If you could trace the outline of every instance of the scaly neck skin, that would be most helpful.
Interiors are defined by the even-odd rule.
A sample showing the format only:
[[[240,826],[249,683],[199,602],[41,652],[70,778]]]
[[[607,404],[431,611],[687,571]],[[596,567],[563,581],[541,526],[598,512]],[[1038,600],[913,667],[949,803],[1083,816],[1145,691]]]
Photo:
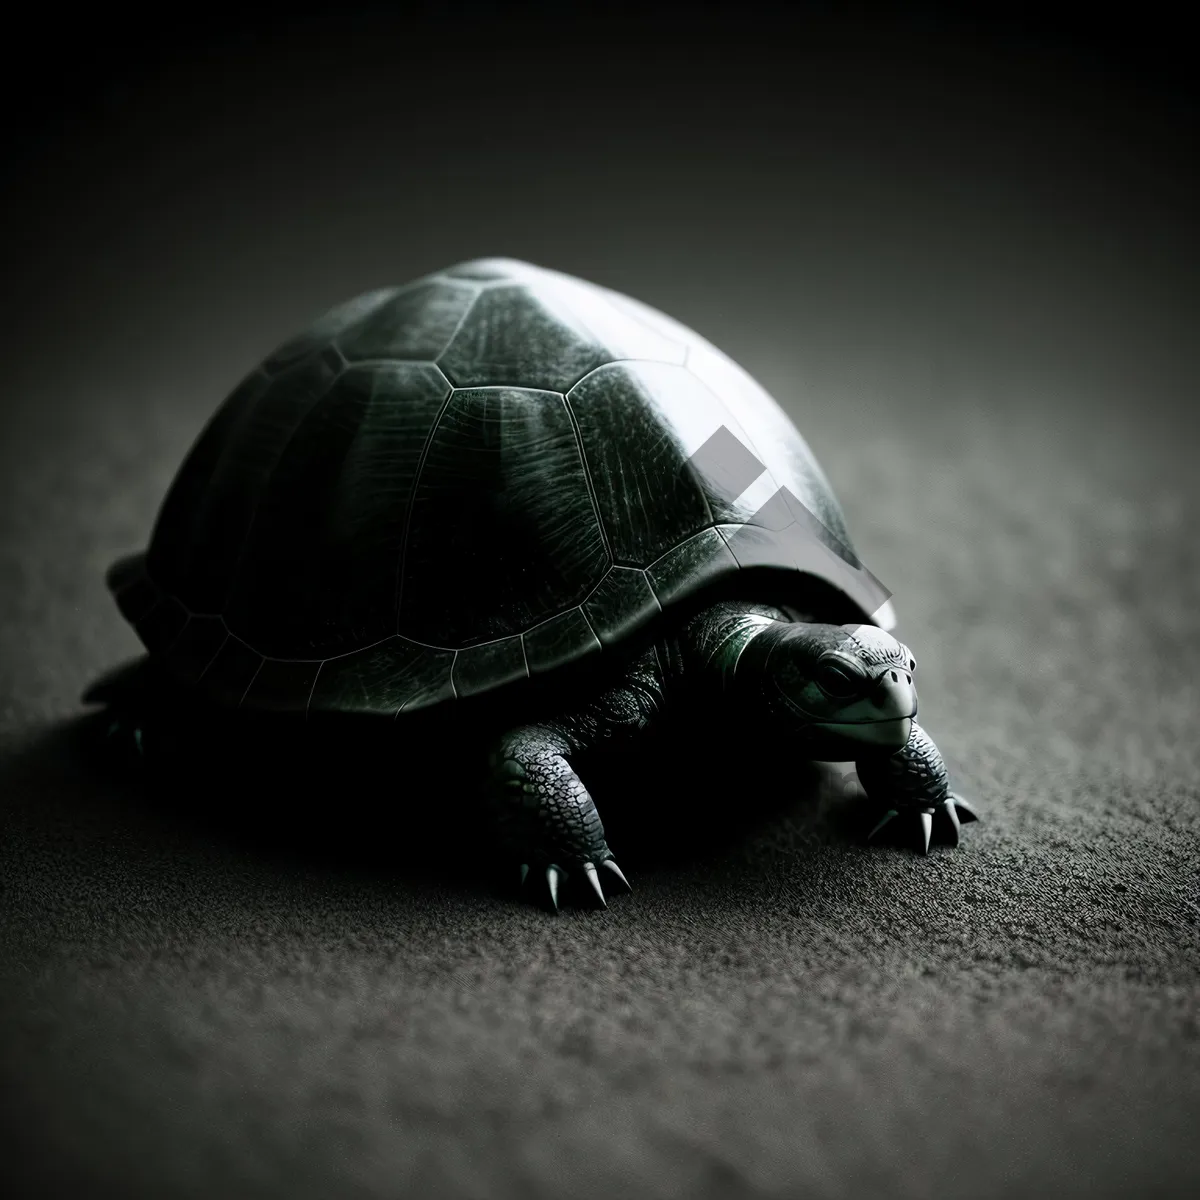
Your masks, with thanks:
[[[667,674],[693,712],[720,714],[721,727],[750,735],[785,736],[791,746],[823,760],[844,761],[858,758],[860,753],[890,753],[905,743],[916,708],[906,648],[881,632],[886,644],[876,646],[864,628],[793,619],[777,608],[722,602],[697,615],[682,628]]]
[[[704,610],[691,619],[665,648],[672,683],[688,700],[705,704],[720,703],[736,687],[740,692],[739,661],[748,648],[757,642],[764,653],[774,639],[772,631],[789,628],[789,617],[781,610],[770,606],[733,602],[722,602]],[[754,658],[766,657],[755,652]]]
[[[729,635],[715,653],[711,668],[717,668],[724,702],[766,730],[781,728],[793,736],[800,732],[795,712],[789,710],[775,681],[781,670],[791,675],[797,665],[816,657],[820,650],[821,635],[831,627],[793,622],[759,612],[744,613],[736,623],[732,621]]]

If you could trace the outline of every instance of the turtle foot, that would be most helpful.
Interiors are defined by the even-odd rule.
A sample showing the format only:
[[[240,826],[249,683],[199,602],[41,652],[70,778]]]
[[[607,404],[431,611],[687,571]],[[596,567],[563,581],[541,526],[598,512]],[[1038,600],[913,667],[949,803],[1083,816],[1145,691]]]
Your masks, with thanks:
[[[520,869],[520,884],[522,892],[531,902],[556,912],[567,899],[574,899],[582,906],[608,908],[602,882],[625,892],[633,891],[627,879],[613,858],[609,857],[600,861],[598,865],[590,861],[568,866],[557,863],[522,863]]]
[[[868,842],[874,841],[886,830],[895,838],[897,834],[901,840],[914,842],[921,854],[928,854],[932,845],[941,844],[952,848],[959,846],[961,825],[978,820],[978,815],[972,805],[958,795],[950,794],[945,801],[935,805],[908,804],[889,808],[868,835]]]
[[[549,727],[527,726],[502,738],[490,757],[490,783],[485,790],[490,817],[504,861],[521,864],[522,893],[531,901],[556,912],[566,902],[593,907],[607,907],[603,884],[628,886],[605,841],[603,826],[589,791],[567,760],[568,743],[560,732]]]
[[[110,710],[105,716],[98,732],[98,749],[106,761],[119,770],[141,770],[147,765],[148,749],[145,723],[135,715],[121,710]]]

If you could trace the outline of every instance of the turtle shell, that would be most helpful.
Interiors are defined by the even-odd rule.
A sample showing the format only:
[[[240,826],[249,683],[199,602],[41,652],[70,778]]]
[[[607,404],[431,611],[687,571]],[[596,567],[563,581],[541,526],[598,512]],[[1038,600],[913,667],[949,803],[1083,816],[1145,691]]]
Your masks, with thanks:
[[[563,274],[504,258],[469,262],[343,303],[267,358],[224,402],[195,443],[164,501],[147,552],[113,566],[108,582],[147,648],[179,678],[220,703],[264,710],[362,712],[396,715],[554,671],[623,643],[671,608],[749,567],[769,576],[779,602],[811,593],[814,582],[836,600],[829,618],[888,624],[888,594],[858,560],[829,484],[802,437],[775,401],[736,364],[692,331],[639,301]]]

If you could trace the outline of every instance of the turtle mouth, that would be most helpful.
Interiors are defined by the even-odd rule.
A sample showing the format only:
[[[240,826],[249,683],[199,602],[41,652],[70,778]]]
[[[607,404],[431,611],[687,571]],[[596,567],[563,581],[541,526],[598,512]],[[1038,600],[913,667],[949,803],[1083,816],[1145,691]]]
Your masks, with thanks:
[[[824,728],[843,728],[850,729],[878,725],[887,725],[902,721],[910,721],[916,718],[918,709],[915,701],[912,710],[906,714],[891,714],[886,716],[866,718],[855,720],[830,721],[814,722],[817,726]]]
[[[846,741],[900,749],[907,744],[912,732],[915,709],[911,715],[880,718],[876,720],[814,723],[812,728]]]
[[[919,704],[915,689],[909,688],[909,695],[905,696],[892,692],[890,706],[886,702],[878,707],[882,710],[857,718],[846,718],[839,720],[818,720],[819,714],[808,710],[785,691],[776,679],[775,689],[778,696],[788,710],[816,728],[822,728],[835,731],[844,729],[847,733],[872,726],[884,726],[903,721],[913,721],[917,717]],[[910,700],[910,705],[903,704],[905,700]]]

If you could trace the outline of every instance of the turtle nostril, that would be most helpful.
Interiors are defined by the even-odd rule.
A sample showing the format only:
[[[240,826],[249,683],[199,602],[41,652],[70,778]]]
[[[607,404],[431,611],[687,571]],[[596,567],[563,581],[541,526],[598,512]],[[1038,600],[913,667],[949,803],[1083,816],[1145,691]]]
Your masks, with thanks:
[[[894,669],[891,673],[891,677],[894,682],[898,682],[898,676]]]

